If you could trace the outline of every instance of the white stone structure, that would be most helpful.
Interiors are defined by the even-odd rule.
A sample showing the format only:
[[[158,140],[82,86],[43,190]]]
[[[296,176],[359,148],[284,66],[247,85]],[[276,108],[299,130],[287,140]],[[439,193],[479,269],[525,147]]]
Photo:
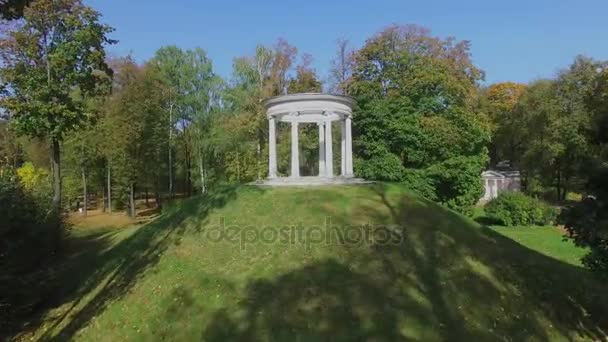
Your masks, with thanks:
[[[269,169],[268,180],[263,184],[272,185],[313,185],[343,183],[357,183],[363,180],[354,178],[352,154],[352,110],[355,103],[351,97],[314,93],[301,93],[272,97],[263,102],[267,110],[266,114],[269,124]],[[300,177],[298,127],[300,123],[314,123],[318,125],[319,133],[319,171],[316,177]],[[289,122],[291,126],[291,171],[289,177],[278,177],[277,166],[276,131],[277,122]],[[332,127],[333,123],[341,126],[341,164],[339,171],[333,169],[333,162]]]
[[[482,173],[482,179],[484,183],[484,189],[485,189],[483,197],[480,199],[480,203],[485,203],[497,197],[500,192],[507,191],[520,191],[521,186],[520,175],[518,171],[505,171],[487,170]]]

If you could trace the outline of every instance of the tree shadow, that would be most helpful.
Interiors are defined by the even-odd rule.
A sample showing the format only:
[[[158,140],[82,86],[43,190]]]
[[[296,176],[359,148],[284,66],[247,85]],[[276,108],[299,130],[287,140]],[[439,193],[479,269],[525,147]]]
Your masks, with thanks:
[[[293,340],[300,341],[421,341],[444,340],[464,341],[575,340],[583,337],[593,340],[603,340],[608,329],[608,300],[604,285],[583,269],[540,254],[431,202],[395,191],[384,183],[361,187],[354,195],[350,192],[331,192],[331,202],[349,203],[348,210],[327,209],[326,216],[331,217],[335,230],[353,234],[332,243],[336,255],[310,261],[307,265],[291,270],[271,279],[253,279],[244,287],[244,296],[240,296],[236,285],[201,272],[199,288],[179,286],[166,298],[164,317],[158,317],[163,326],[153,326],[152,340],[184,340],[196,337],[209,341]],[[40,312],[39,321],[47,309],[71,302],[72,306],[53,319],[53,325],[42,340],[69,340],[112,302],[124,296],[171,245],[180,243],[183,233],[198,226],[184,221],[189,217],[203,223],[211,209],[223,206],[237,196],[234,188],[222,188],[202,199],[195,199],[167,209],[158,219],[140,228],[132,235],[110,248],[115,235],[100,235],[81,240],[87,251],[73,258],[91,258],[90,263],[67,266],[57,278],[68,283],[49,295],[53,303]],[[221,300],[205,308],[199,296],[221,295]],[[230,289],[226,296],[220,289]]]
[[[43,264],[38,265],[35,271],[30,271],[22,274],[6,273],[10,276],[2,280],[2,296],[8,299],[1,301],[11,304],[4,308],[0,314],[0,336],[10,336],[13,332],[35,326],[39,323],[40,316],[49,308],[56,304],[58,291],[68,291],[78,286],[84,280],[77,276],[87,272],[80,268],[84,265],[90,265],[98,256],[98,250],[107,248],[111,243],[111,239],[117,233],[101,229],[94,231],[85,236],[69,235],[63,242],[62,255],[48,260]],[[73,276],[64,273],[67,268],[74,271]]]
[[[346,241],[335,247],[347,250],[346,260],[329,259],[318,261],[284,274],[272,280],[254,280],[247,286],[244,300],[236,307],[217,310],[203,330],[201,339],[209,341],[282,340],[317,341],[365,340],[374,341],[444,340],[464,341],[529,340],[549,341],[557,339],[574,340],[582,337],[594,340],[605,339],[607,328],[608,300],[603,285],[584,269],[564,263],[529,249],[487,228],[477,226],[472,221],[425,200],[391,192],[384,184],[372,185],[372,190],[377,196],[373,202],[350,198],[354,209],[336,218],[335,212],[330,213],[337,229],[364,229],[361,236],[394,235],[401,239],[366,239]],[[361,218],[376,222],[387,226],[361,225]]]
[[[474,221],[483,226],[500,225],[503,223],[501,221],[491,217],[485,216],[479,216],[474,218]]]
[[[334,260],[325,260],[283,275],[272,281],[261,280],[251,283],[246,290],[246,299],[238,319],[231,319],[234,315],[226,310],[216,312],[210,324],[203,333],[202,340],[211,341],[246,341],[257,340],[280,341],[294,340],[303,341],[334,341],[349,340],[384,341],[407,341],[401,334],[397,323],[399,314],[396,308],[400,306],[408,306],[417,311],[424,310],[416,303],[403,298],[406,302],[395,302],[394,293],[387,292],[384,284],[380,284],[366,275],[354,272],[347,266]]]
[[[65,258],[61,264],[55,266],[53,278],[48,282],[52,284],[46,291],[45,296],[47,300],[39,304],[33,314],[15,324],[20,330],[34,331],[44,322],[48,325],[40,340],[70,340],[75,333],[103,311],[109,304],[125,295],[149,269],[156,265],[163,254],[172,244],[179,244],[184,233],[196,224],[186,224],[185,220],[203,220],[211,210],[222,207],[237,197],[237,186],[222,186],[204,196],[181,201],[167,207],[157,219],[139,228],[131,235],[116,244],[111,241],[118,232],[108,232],[96,235],[72,239],[69,243],[73,245],[75,250],[85,251],[81,254]],[[49,319],[48,312],[59,307],[61,313]]]

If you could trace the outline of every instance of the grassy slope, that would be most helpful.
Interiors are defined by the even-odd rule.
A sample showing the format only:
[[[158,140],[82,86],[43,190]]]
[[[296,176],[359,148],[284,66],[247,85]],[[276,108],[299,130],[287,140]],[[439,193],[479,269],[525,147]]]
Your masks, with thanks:
[[[409,195],[397,185],[302,189],[260,189],[252,187],[221,190],[204,199],[188,200],[144,227],[76,236],[73,241],[74,249],[83,252],[74,255],[58,273],[63,285],[48,304],[56,308],[30,322],[33,333],[23,337],[111,341],[126,340],[203,340],[214,341],[262,339],[303,341],[324,340],[424,341],[441,340],[510,341],[596,339],[608,328],[608,300],[602,285],[581,268],[538,253],[502,235],[431,203]],[[284,241],[239,243],[209,241],[209,231],[223,221],[230,232],[242,233],[248,241],[265,226],[282,227],[297,224],[299,231],[314,232],[315,242],[305,243]],[[406,239],[398,244],[319,242],[318,232],[337,232],[367,223],[388,225]],[[326,219],[331,218],[331,229],[325,227]]]

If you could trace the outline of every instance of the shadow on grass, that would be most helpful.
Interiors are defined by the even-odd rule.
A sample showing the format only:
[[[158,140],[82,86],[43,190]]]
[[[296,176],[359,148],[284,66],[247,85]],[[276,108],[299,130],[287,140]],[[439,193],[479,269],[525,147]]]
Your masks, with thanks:
[[[254,340],[341,341],[415,341],[444,340],[467,341],[574,340],[581,336],[594,340],[602,340],[608,327],[608,301],[605,287],[585,270],[542,255],[433,203],[405,195],[382,184],[377,184],[352,192],[332,192],[330,200],[336,203],[348,203],[346,212],[333,209],[326,213],[338,228],[360,225],[364,221],[393,226],[392,232],[402,238],[399,243],[335,244],[336,253],[324,259],[312,259],[309,264],[269,279],[253,279],[246,285],[243,296],[238,296],[235,285],[201,272],[199,288],[180,286],[167,297],[166,313],[158,320],[164,324],[151,336],[157,340],[249,341]],[[139,229],[131,236],[108,250],[112,236],[101,235],[92,238],[83,257],[91,258],[91,263],[78,268],[66,268],[58,278],[70,284],[55,292],[54,306],[73,302],[72,308],[53,320],[60,333],[44,339],[67,340],[104,310],[109,303],[123,297],[171,244],[178,243],[189,225],[182,221],[191,216],[203,221],[210,210],[224,205],[236,196],[234,189],[226,188],[209,195],[206,199],[183,202],[181,207],[174,207],[155,221]],[[219,289],[228,289],[229,296],[219,292],[218,307],[202,307],[197,296],[211,296]]]
[[[54,276],[46,281],[50,284],[41,290],[48,299],[31,308],[34,313],[20,318],[14,317],[13,330],[35,330],[44,322],[49,325],[40,340],[69,340],[75,333],[103,311],[109,303],[124,296],[147,270],[154,266],[170,245],[179,243],[188,226],[183,222],[188,218],[195,220],[203,220],[212,209],[221,207],[236,197],[236,187],[225,186],[217,189],[204,196],[177,202],[169,206],[159,218],[139,228],[131,235],[113,246],[112,240],[118,232],[104,232],[83,237],[72,237],[68,244],[72,250],[83,251],[79,254],[68,255],[61,264],[55,265]],[[59,307],[70,302],[69,308],[60,310],[60,314],[50,319],[46,316],[50,309]],[[51,336],[60,327],[59,333]]]
[[[501,221],[491,217],[485,216],[479,216],[474,218],[474,221],[483,226],[499,225],[503,225]]]
[[[463,341],[530,340],[549,341],[557,339],[571,340],[583,337],[593,340],[603,340],[608,326],[608,302],[604,287],[585,270],[542,255],[488,229],[477,226],[465,218],[429,202],[400,194],[391,194],[384,185],[371,187],[377,196],[375,203],[351,199],[353,207],[349,214],[333,218],[337,225],[344,227],[358,224],[358,215],[363,215],[375,222],[388,222],[399,226],[404,239],[402,243],[338,246],[347,249],[349,257],[345,260],[329,259],[315,262],[284,274],[272,280],[255,280],[247,286],[245,298],[237,308],[219,309],[203,330],[201,339],[211,341],[289,340],[308,341],[326,341],[367,340],[374,341],[445,340]]]

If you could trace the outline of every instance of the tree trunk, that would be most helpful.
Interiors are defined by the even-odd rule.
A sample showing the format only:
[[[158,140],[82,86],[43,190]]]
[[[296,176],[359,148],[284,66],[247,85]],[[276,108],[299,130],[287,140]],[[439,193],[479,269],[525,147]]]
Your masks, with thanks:
[[[61,203],[61,192],[62,188],[61,179],[61,174],[60,151],[60,144],[58,139],[54,138],[52,139],[51,154],[52,169],[53,179],[53,189],[52,208],[56,213],[60,213]]]
[[[237,181],[239,184],[241,180],[240,173],[240,156],[238,150],[236,154],[237,164]]]
[[[562,201],[565,201],[568,193],[569,188],[569,184],[570,178],[569,176],[565,176],[564,179],[563,190]]]
[[[207,190],[206,187],[205,181],[204,164],[202,153],[199,152],[199,173],[201,185],[201,190],[202,194],[205,194]]]
[[[169,147],[168,156],[168,163],[169,183],[168,188],[169,194],[169,198],[173,198],[173,190],[172,157],[172,123],[172,115],[173,105],[172,103],[169,107],[169,140],[168,149]]]
[[[105,213],[107,208],[106,203],[106,196],[105,198],[106,190],[105,183],[102,179],[102,187],[101,198],[102,208],[102,212]],[[98,206],[97,204],[96,207]]]
[[[107,172],[107,199],[108,205],[107,203],[108,213],[111,214],[112,212],[111,191],[111,170],[110,163],[108,163]]]
[[[135,218],[136,212],[135,207],[134,192],[135,184],[133,183],[132,182],[130,187],[129,202],[129,216],[133,218]]]
[[[187,197],[191,197],[192,193],[192,152],[190,148],[189,138],[188,134],[185,134],[183,142],[185,174],[184,185],[184,190],[186,193]],[[182,131],[186,132],[185,123],[182,127]]]
[[[260,180],[261,178],[260,162],[261,158],[261,145],[260,141],[258,141],[257,146],[257,158],[256,162],[257,176],[257,180]]]
[[[192,173],[191,169],[192,165],[190,160],[187,165],[187,180],[186,184],[188,197],[191,197],[192,195]]]
[[[155,203],[157,208],[162,208],[163,202],[162,204],[163,199],[162,196],[163,182],[163,178],[161,174],[158,174],[156,181],[156,185],[154,191],[155,199]]]
[[[148,189],[146,186],[145,193],[145,202],[147,209],[149,206],[149,196]]]
[[[561,196],[561,173],[559,169],[557,171],[556,193],[557,191],[556,201],[558,201],[559,203]]]
[[[88,204],[87,182],[86,172],[86,168],[84,167],[82,167],[82,172],[83,192],[83,198],[84,196],[83,205],[83,212],[84,216],[87,216]]]
[[[162,208],[162,201],[160,193],[158,192],[159,191],[155,192],[155,197],[156,207],[158,208]]]

